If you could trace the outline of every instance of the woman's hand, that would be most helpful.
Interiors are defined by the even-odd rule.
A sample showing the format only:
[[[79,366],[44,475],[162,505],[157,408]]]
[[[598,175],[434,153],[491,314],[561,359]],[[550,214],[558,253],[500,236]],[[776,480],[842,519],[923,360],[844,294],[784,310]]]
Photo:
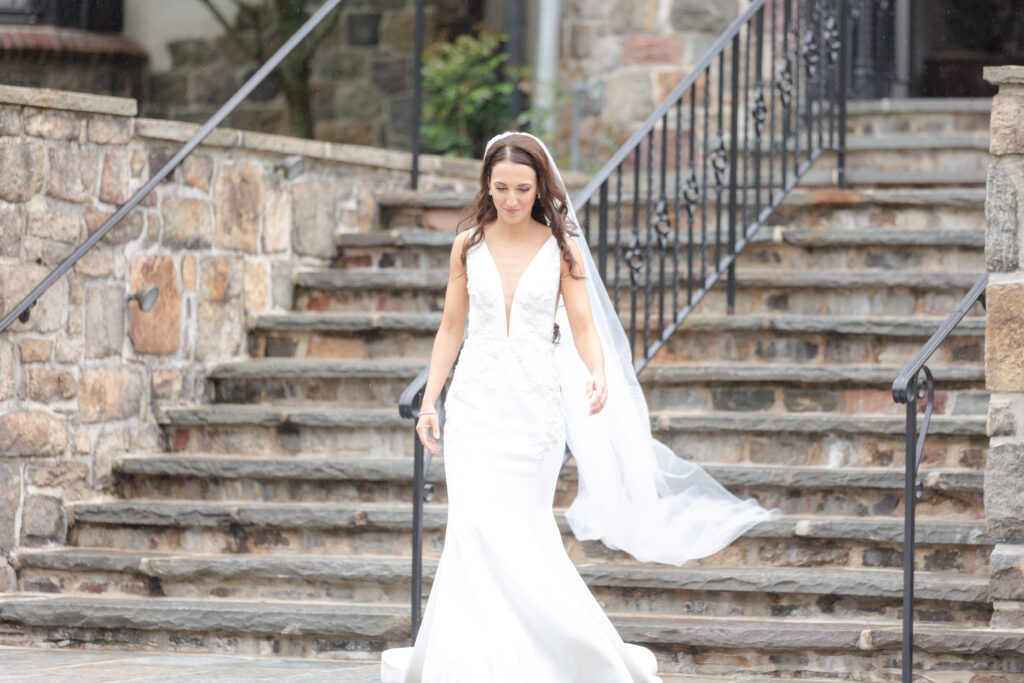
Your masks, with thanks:
[[[439,448],[437,441],[440,435],[437,413],[428,413],[420,415],[417,419],[416,432],[424,446],[434,454],[439,453]]]
[[[592,374],[586,384],[587,395],[589,400],[589,415],[592,415],[602,410],[607,399],[607,389],[605,377],[602,372],[601,374]]]

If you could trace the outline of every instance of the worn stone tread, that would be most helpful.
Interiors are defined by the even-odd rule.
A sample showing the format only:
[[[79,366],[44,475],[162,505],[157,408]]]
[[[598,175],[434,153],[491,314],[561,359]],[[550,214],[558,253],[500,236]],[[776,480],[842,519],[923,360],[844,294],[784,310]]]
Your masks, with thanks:
[[[22,593],[15,596],[0,596],[0,620],[37,627],[115,628],[175,632],[208,632],[330,636],[400,640],[406,636],[409,622],[408,607],[372,604],[316,603],[311,602],[84,598]],[[820,650],[857,652],[899,650],[901,630],[898,623],[819,619],[762,618],[756,619],[680,616],[640,616],[611,613],[610,618],[624,640],[652,645],[752,649],[775,651]],[[915,645],[928,652],[1002,656],[1024,655],[1024,631],[947,627],[919,624],[915,631]]]
[[[295,457],[279,458],[232,455],[195,455],[181,456],[155,454],[123,456],[114,460],[114,468],[121,473],[134,475],[266,480],[275,479],[294,479],[306,481],[343,480],[412,482],[412,461],[406,458],[349,458]],[[706,463],[701,467],[725,486],[825,488],[870,488],[900,491],[904,485],[903,470],[891,468],[846,467],[838,468]],[[971,470],[922,470],[925,488],[944,491],[980,493],[983,487],[983,472]],[[444,459],[436,456],[432,460],[428,480],[444,481]],[[571,458],[561,471],[560,478],[570,480],[578,478],[575,463]]]
[[[849,164],[846,170],[845,181],[848,186],[889,186],[908,187],[931,186],[968,186],[975,185],[984,186],[987,174],[985,169],[957,168],[934,170],[901,169],[897,170],[882,170],[867,168],[858,168]],[[800,180],[803,187],[815,186],[835,186],[837,182],[837,169],[827,169],[821,170],[812,169]]]
[[[335,359],[253,358],[245,360],[223,363],[214,366],[206,376],[213,379],[241,379],[258,378],[298,379],[355,378],[390,379],[414,379],[424,367],[423,362],[417,361],[359,359],[353,360]]]
[[[906,433],[906,422],[904,416],[822,413],[763,413],[755,412],[731,414],[695,412],[651,411],[652,429],[665,430],[680,430],[690,432],[736,432],[880,434],[899,435]],[[986,416],[933,416],[928,427],[928,434],[965,435],[986,435]]]
[[[412,422],[400,416],[397,410],[381,408],[340,409],[332,406],[298,406],[262,404],[217,404],[186,406],[160,405],[154,410],[158,424],[182,426],[231,425],[275,426],[286,424],[299,427],[322,428],[409,428]],[[650,411],[652,429],[707,433],[730,432],[886,434],[901,434],[905,432],[905,421],[903,417],[880,415],[821,413],[786,413],[758,412],[736,413],[663,411]],[[966,435],[986,435],[986,417],[980,416],[933,416],[929,426],[929,434]]]
[[[410,559],[400,556],[289,555],[204,555],[68,548],[56,550],[20,551],[15,558],[15,566],[58,571],[109,571],[128,572],[166,580],[189,580],[201,578],[263,578],[317,580],[365,580],[379,582],[403,582],[409,579]],[[743,567],[704,568],[651,565],[608,564],[588,562],[575,564],[577,569],[590,586],[699,591],[764,592],[898,598],[902,597],[902,569],[847,569],[776,567],[753,568]],[[989,585],[986,577],[961,576],[957,574],[919,571],[915,575],[915,595],[917,599],[977,603],[987,602]],[[424,558],[424,579],[433,580],[437,565],[437,558]]]
[[[966,97],[912,98],[893,98],[850,100],[847,105],[847,116],[874,116],[899,113],[934,114],[987,114],[991,112],[991,98],[983,97]]]
[[[824,316],[747,314],[743,315],[705,315],[695,314],[686,318],[682,331],[772,331],[811,334],[845,334],[928,338],[939,328],[946,318],[936,317]],[[342,312],[295,312],[256,315],[250,322],[250,328],[259,331],[293,331],[353,333],[381,330],[398,330],[420,333],[435,333],[441,321],[441,313],[364,313]],[[981,318],[966,318],[952,331],[951,336],[978,336],[984,334],[985,320]],[[628,324],[628,314],[623,314],[624,318]]]
[[[936,271],[903,271],[899,270],[875,271],[871,270],[829,271],[738,268],[736,277],[737,285],[744,287],[760,287],[834,289],[875,289],[895,287],[923,290],[948,289],[969,289],[977,280],[979,273]],[[444,290],[448,281],[448,271],[441,269],[357,269],[349,270],[306,271],[295,275],[297,285],[318,290],[405,289],[417,289]]]
[[[155,410],[157,423],[171,425],[238,425],[273,426],[288,424],[296,426],[342,428],[375,427],[391,428],[411,427],[411,422],[401,417],[396,408],[376,408],[342,409],[332,406],[305,405],[297,407],[293,404],[275,405],[270,403],[250,404],[235,404],[219,403],[207,405],[187,406],[161,405]]]
[[[795,246],[822,247],[879,246],[907,247],[912,246],[947,246],[983,249],[985,238],[984,230],[972,229],[945,229],[907,230],[876,228],[850,229],[819,229],[782,225],[773,225],[761,229],[750,238],[749,244],[762,244],[768,242],[786,243]],[[455,238],[455,232],[411,228],[384,230],[361,233],[343,232],[336,237],[339,247],[364,248],[395,248],[402,247],[450,249]],[[640,232],[639,239],[641,244],[646,244],[646,233]],[[593,252],[596,245],[590,245]]]
[[[76,502],[67,504],[69,522],[129,526],[206,527],[255,526],[286,528],[329,529],[348,527],[372,529],[407,529],[411,527],[411,516],[408,504],[263,503],[259,502],[170,502],[158,500],[134,499],[130,501]],[[824,515],[806,516],[784,515],[779,518],[761,523],[748,530],[745,535],[760,538],[805,537],[838,539],[842,538],[899,542],[903,535],[903,520],[886,517],[855,517]],[[923,544],[988,544],[984,520],[949,522],[918,518],[916,540]],[[424,509],[424,526],[430,529],[443,529],[448,515],[444,504],[425,504]],[[562,532],[570,532],[562,509],[554,509],[555,517]]]
[[[903,367],[898,366],[839,364],[819,365],[797,364],[706,364],[700,365],[658,364],[656,358],[641,373],[641,382],[654,384],[782,382],[796,384],[826,384],[839,387],[880,385],[888,389]],[[967,383],[984,382],[984,366],[979,365],[930,366],[935,377],[940,378],[944,386],[950,383]]]

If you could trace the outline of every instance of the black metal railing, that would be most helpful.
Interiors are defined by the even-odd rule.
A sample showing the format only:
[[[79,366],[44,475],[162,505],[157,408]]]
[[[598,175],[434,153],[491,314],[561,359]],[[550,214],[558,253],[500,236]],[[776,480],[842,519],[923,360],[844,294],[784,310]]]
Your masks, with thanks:
[[[725,275],[729,313],[735,308],[735,258],[813,164],[827,151],[836,152],[836,183],[844,185],[845,150],[848,0],[754,0],[690,73],[655,110],[574,199],[589,246],[596,248],[598,269],[628,333],[637,373],[678,329],[708,291]],[[417,635],[422,598],[421,566],[424,484],[423,449],[414,433],[414,479],[412,601],[412,640]],[[428,376],[425,369],[404,391],[399,407],[401,416],[416,419]]]
[[[934,379],[926,363],[977,302],[985,303],[985,291],[990,276],[986,272],[976,282],[940,327],[930,338],[910,363],[903,368],[893,383],[892,392],[895,402],[906,404],[905,486],[904,494],[905,520],[903,540],[903,562],[904,576],[902,610],[902,681],[911,682],[913,648],[913,612],[916,503],[923,495],[923,486],[919,471],[927,431],[933,410],[934,396]],[[919,401],[924,401],[922,422],[918,428],[917,416],[920,409]]]
[[[211,116],[179,151],[96,231],[67,257],[13,309],[0,320],[0,334],[16,321],[28,322],[31,309],[42,295],[66,273],[86,253],[123,219],[133,209],[197,147],[287,56],[297,46],[341,4],[344,0],[328,0],[261,66],[260,66],[218,111]]]

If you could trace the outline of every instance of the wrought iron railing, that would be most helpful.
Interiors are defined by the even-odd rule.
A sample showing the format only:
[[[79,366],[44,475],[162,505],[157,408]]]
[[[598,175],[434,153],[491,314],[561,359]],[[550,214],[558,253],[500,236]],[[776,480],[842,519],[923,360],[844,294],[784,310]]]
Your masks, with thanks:
[[[905,522],[903,540],[903,564],[904,574],[902,610],[902,681],[911,682],[913,648],[913,614],[915,529],[916,501],[923,497],[923,484],[918,472],[934,402],[934,383],[932,374],[926,364],[932,355],[979,300],[984,307],[989,274],[985,273],[981,276],[940,327],[925,344],[910,363],[903,368],[893,383],[892,392],[895,402],[906,405],[905,487],[904,494]],[[924,401],[923,415],[919,429],[917,423],[917,416],[920,409],[919,401]]]
[[[836,182],[844,185],[848,0],[756,0],[721,36],[706,55],[574,199],[589,246],[596,248],[598,269],[628,333],[638,373],[676,331],[709,290],[725,276],[729,313],[735,308],[735,258],[816,160],[830,150],[836,153]],[[414,480],[412,638],[417,634],[422,598],[421,579],[424,479],[423,449],[414,433]],[[425,369],[403,394],[399,408],[402,417],[417,417],[427,377]]]
[[[187,143],[122,206],[95,232],[67,257],[13,309],[0,320],[0,334],[16,321],[27,322],[32,308],[41,296],[67,272],[86,253],[96,244],[126,216],[204,140],[288,55],[297,46],[326,18],[339,7],[343,0],[327,0],[264,64],[257,69],[223,106],[206,121]]]

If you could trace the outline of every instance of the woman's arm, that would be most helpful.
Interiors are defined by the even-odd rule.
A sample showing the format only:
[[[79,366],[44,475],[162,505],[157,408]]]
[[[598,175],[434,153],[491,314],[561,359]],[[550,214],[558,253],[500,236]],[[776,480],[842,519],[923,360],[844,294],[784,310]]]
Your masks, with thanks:
[[[582,255],[578,246],[574,240],[570,239],[566,242],[575,261],[572,273],[580,277],[571,277],[568,263],[562,260],[561,290],[576,349],[591,375],[586,387],[590,400],[590,415],[603,409],[607,394],[605,379],[603,350],[594,323],[584,277]]]
[[[428,380],[426,384],[422,406],[430,410],[435,405],[462,343],[469,303],[466,269],[460,258],[462,247],[470,231],[466,231],[456,236],[450,256],[449,279],[447,284],[441,324],[435,336],[430,358]]]

